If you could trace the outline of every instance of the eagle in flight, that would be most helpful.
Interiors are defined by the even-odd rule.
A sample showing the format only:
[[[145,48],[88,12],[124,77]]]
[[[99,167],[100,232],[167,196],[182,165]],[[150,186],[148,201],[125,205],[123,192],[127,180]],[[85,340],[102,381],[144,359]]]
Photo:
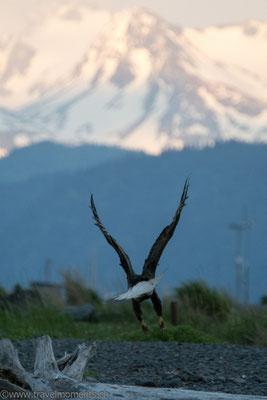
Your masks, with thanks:
[[[131,264],[129,257],[118,243],[108,232],[102,223],[98,215],[94,202],[93,195],[91,195],[91,208],[93,213],[93,217],[96,221],[95,225],[98,226],[108,242],[114,249],[117,253],[120,259],[120,264],[124,270],[127,276],[128,288],[127,292],[116,297],[117,300],[131,299],[134,311],[138,320],[141,322],[141,327],[144,333],[148,331],[147,325],[145,323],[140,303],[145,300],[150,298],[153,304],[154,309],[157,315],[160,328],[164,328],[164,322],[162,316],[162,306],[161,301],[155,289],[163,274],[156,277],[155,276],[156,269],[160,258],[163,252],[165,247],[172,236],[179,221],[182,210],[186,204],[188,188],[189,186],[188,179],[186,179],[179,205],[171,223],[163,229],[159,236],[152,247],[146,260],[141,274],[136,274]]]

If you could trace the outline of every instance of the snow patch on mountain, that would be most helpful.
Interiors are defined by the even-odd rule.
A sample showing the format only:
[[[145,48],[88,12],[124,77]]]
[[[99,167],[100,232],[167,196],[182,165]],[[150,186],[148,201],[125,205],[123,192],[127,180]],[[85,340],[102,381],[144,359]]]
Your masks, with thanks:
[[[193,29],[185,29],[183,33],[196,47],[201,49],[207,56],[214,60],[227,66],[227,69],[234,75],[234,79],[233,83],[239,87],[246,89],[250,93],[261,98],[267,99],[267,70],[265,61],[267,58],[267,22],[251,20],[239,25],[235,25],[219,27],[213,26],[201,30]],[[219,80],[225,79],[227,75],[224,70]],[[205,70],[200,73],[205,74]],[[208,75],[210,71],[206,71]]]
[[[91,43],[109,19],[111,15],[108,11],[89,8],[80,4],[76,6],[71,2],[67,2],[55,9],[55,13],[48,16],[37,25],[28,26],[21,38],[10,36],[0,38],[0,104],[5,107],[11,109],[23,106],[38,99],[44,95],[61,89],[68,85],[72,79],[71,74],[81,56],[85,53]]]
[[[99,9],[92,10],[82,6],[75,8],[72,1],[62,5],[52,17],[44,19],[40,26],[30,27],[24,37],[3,39],[0,46],[0,57],[3,61],[0,73],[0,140],[1,154],[16,146],[47,139],[72,144],[85,142],[115,145],[157,154],[168,148],[181,149],[185,146],[211,146],[217,141],[235,139],[250,142],[267,140],[267,74],[262,55],[267,48],[266,41],[267,24],[254,21],[239,26],[223,27],[211,27],[203,30],[179,29],[147,11],[136,8],[120,12],[111,17],[109,13]],[[102,29],[98,35],[94,36],[101,25]]]

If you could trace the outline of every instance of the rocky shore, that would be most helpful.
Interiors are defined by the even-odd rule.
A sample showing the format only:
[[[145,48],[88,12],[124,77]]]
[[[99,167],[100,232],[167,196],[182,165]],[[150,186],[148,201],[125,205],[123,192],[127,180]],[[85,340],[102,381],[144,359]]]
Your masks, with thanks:
[[[223,392],[237,394],[247,394],[263,396],[267,396],[267,348],[263,347],[243,346],[226,344],[201,344],[166,342],[112,342],[100,341],[96,355],[88,365],[88,375],[100,382],[142,386],[149,387],[167,387],[216,392]],[[34,360],[33,340],[26,340],[13,343],[18,350],[21,362],[25,368],[32,371]],[[66,350],[70,352],[74,350],[78,344],[83,342],[90,343],[83,340],[71,339],[57,339],[52,341],[56,358],[63,356]]]

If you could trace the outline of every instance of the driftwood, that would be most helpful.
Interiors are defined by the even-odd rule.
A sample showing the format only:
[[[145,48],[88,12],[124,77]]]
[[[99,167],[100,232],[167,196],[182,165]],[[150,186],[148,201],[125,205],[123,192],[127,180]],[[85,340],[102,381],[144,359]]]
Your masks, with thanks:
[[[50,336],[44,336],[37,339],[36,344],[36,353],[35,357],[34,370],[33,374],[27,372],[22,366],[19,360],[17,352],[12,343],[9,339],[4,339],[0,341],[0,389],[11,391],[25,391],[40,393],[41,398],[43,393],[48,393],[57,390],[63,392],[67,383],[70,388],[77,390],[82,379],[88,360],[93,357],[96,351],[96,342],[89,347],[84,344],[80,345],[73,353],[66,355],[61,359],[56,362],[52,347],[52,342]]]
[[[52,347],[52,342],[49,336],[44,336],[37,339],[36,346],[36,352],[33,375],[26,371],[20,363],[17,352],[13,345],[9,339],[4,339],[0,341],[0,398],[5,399],[14,398],[39,399],[109,399],[107,400],[122,398],[126,399],[177,400],[261,400],[265,398],[258,396],[247,396],[218,393],[199,392],[179,389],[157,388],[148,388],[131,386],[107,384],[95,382],[82,381],[84,373],[88,360],[93,357],[96,351],[96,342],[89,347],[84,344],[79,346],[73,353],[66,355],[56,362]]]

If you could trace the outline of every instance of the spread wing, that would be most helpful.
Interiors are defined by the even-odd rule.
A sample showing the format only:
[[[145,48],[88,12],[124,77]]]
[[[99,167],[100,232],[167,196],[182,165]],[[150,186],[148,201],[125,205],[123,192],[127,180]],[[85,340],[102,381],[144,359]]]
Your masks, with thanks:
[[[168,242],[172,236],[179,221],[181,213],[183,208],[186,204],[188,188],[189,186],[188,179],[186,179],[179,205],[172,221],[171,224],[165,227],[157,239],[152,247],[143,267],[142,275],[149,279],[154,278],[157,265],[162,254]]]
[[[92,194],[91,196],[91,207],[93,214],[93,216],[96,222],[95,225],[98,226],[105,237],[108,243],[112,246],[119,256],[120,260],[120,264],[123,268],[127,275],[127,279],[135,274],[133,269],[129,258],[122,248],[116,241],[108,232],[102,223],[99,217],[94,203],[93,196]]]

